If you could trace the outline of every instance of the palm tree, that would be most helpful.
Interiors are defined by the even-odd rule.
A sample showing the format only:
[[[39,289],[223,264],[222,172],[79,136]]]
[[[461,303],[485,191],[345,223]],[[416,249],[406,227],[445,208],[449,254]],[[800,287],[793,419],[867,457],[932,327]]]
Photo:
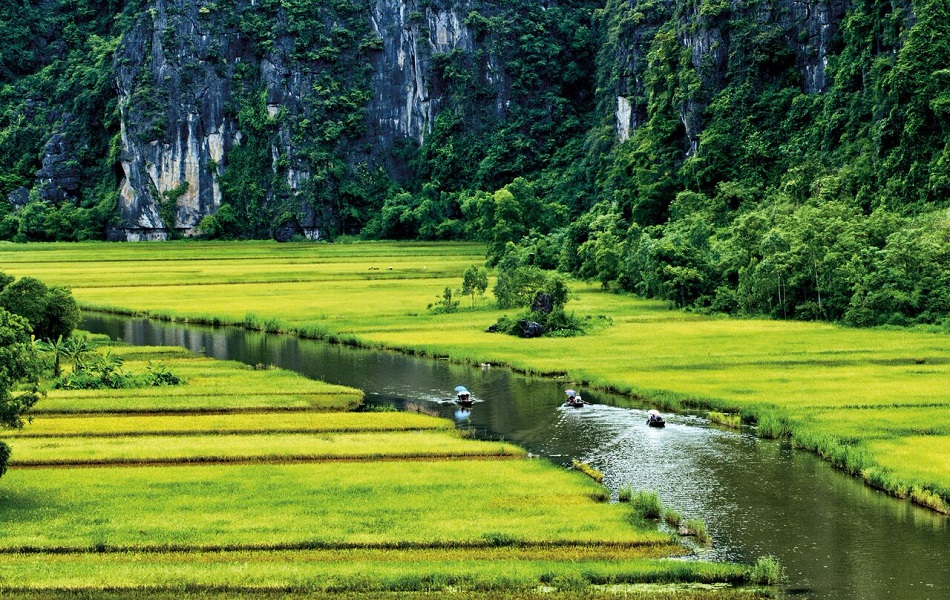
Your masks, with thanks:
[[[75,363],[80,361],[84,355],[92,350],[92,346],[86,336],[71,335],[65,341],[60,334],[55,341],[41,340],[33,340],[34,345],[41,354],[51,355],[53,362],[53,376],[58,378],[61,374],[63,361]]]
[[[53,360],[53,377],[59,377],[61,373],[61,358],[65,353],[65,348],[66,344],[60,334],[55,341],[39,340],[33,338],[34,347],[42,354],[47,355],[51,355]]]

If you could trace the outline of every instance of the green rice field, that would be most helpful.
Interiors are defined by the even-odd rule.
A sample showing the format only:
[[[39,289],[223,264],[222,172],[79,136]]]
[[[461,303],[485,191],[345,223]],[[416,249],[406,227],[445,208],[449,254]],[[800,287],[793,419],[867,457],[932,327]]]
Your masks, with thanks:
[[[501,338],[484,330],[502,315],[487,297],[473,307],[466,297],[459,313],[435,315],[425,310],[447,286],[458,287],[465,267],[483,262],[483,247],[474,244],[386,243],[344,244],[210,243],[185,242],[156,244],[0,244],[0,270],[19,276],[32,275],[50,283],[69,285],[83,307],[166,319],[243,326],[476,363],[492,363],[531,373],[564,375],[571,381],[648,399],[668,409],[684,408],[739,412],[765,436],[790,436],[798,446],[820,453],[836,465],[899,496],[914,487],[926,491],[927,505],[946,513],[950,504],[950,471],[942,457],[950,455],[950,398],[945,383],[950,375],[950,338],[944,333],[907,330],[855,330],[828,324],[718,318],[672,310],[666,304],[608,292],[577,281],[569,308],[579,315],[608,315],[614,324],[578,340]],[[226,400],[252,410],[257,407],[307,409],[307,397],[293,393],[244,395],[243,391]],[[95,396],[96,411],[137,410],[140,398]],[[70,402],[64,398],[45,401],[43,410],[66,413]],[[209,395],[202,401],[210,411],[223,397]],[[183,397],[179,410],[196,399]]]
[[[673,560],[690,552],[677,537],[640,518],[628,504],[605,503],[602,487],[585,476],[527,456],[522,449],[506,442],[472,440],[454,429],[450,422],[418,413],[352,412],[361,402],[363,393],[272,368],[254,368],[192,354],[180,348],[118,346],[104,350],[124,359],[123,368],[135,374],[157,363],[186,381],[181,385],[141,389],[78,391],[48,390],[23,430],[3,432],[14,450],[9,472],[0,480],[0,597],[160,597],[177,594],[224,597],[278,597],[305,594],[361,597],[447,591],[475,598],[539,592],[600,594],[610,586],[626,586],[638,598],[675,591],[687,598],[735,598],[738,588],[720,586],[748,581],[748,566]],[[759,597],[752,587],[740,597]]]

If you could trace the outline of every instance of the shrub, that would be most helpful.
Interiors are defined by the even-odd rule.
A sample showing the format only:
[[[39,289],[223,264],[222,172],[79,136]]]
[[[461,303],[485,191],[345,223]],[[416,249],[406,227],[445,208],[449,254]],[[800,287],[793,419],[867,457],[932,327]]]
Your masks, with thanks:
[[[450,286],[446,286],[442,294],[435,303],[427,305],[428,310],[436,314],[452,313],[458,311],[459,301],[453,299],[453,292]]]
[[[153,364],[150,360],[146,367],[147,374],[145,378],[146,385],[151,386],[179,385],[183,383],[182,379],[171,372],[167,366],[161,363]]]
[[[157,386],[176,385],[184,383],[182,379],[171,372],[165,365],[149,363],[146,368],[147,373],[139,375],[131,374],[122,368],[124,360],[108,353],[104,355],[94,354],[78,357],[73,370],[65,373],[55,382],[54,388],[68,390],[113,389],[128,389]]]
[[[648,490],[641,490],[632,495],[630,502],[637,514],[646,519],[659,519],[663,514],[663,506],[658,494],[656,491]]]
[[[573,337],[583,335],[587,333],[584,320],[578,318],[573,314],[566,314],[563,309],[557,308],[550,313],[546,314],[542,312],[532,311],[523,312],[513,317],[503,316],[495,324],[490,327],[488,331],[523,337]],[[536,322],[540,327],[539,331],[529,325]]]
[[[763,585],[776,585],[785,579],[785,572],[778,559],[773,556],[763,556],[758,558],[756,562],[750,569],[749,574],[749,578],[752,583]]]

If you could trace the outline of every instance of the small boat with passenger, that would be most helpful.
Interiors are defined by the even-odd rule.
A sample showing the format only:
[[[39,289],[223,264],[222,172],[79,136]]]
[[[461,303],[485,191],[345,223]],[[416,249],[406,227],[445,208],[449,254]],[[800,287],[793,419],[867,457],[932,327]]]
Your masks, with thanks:
[[[648,417],[647,422],[648,426],[660,428],[665,426],[665,421],[658,411],[654,409],[648,410]]]
[[[469,390],[463,386],[458,386],[454,389],[457,395],[455,402],[460,406],[465,407],[469,407],[473,406],[474,402],[474,398]]]
[[[567,397],[565,402],[565,406],[579,408],[583,407],[586,403],[576,391],[571,389],[565,390]]]

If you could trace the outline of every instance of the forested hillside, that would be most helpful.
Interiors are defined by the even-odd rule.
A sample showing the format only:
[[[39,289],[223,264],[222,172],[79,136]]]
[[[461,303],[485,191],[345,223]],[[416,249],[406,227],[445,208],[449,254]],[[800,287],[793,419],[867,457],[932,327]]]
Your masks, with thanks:
[[[342,235],[369,238],[475,239],[488,243],[490,259],[556,268],[621,289],[702,309],[785,318],[840,320],[854,325],[948,323],[950,292],[950,5],[947,0],[751,0],[598,0],[532,1],[446,0],[236,0],[16,1],[0,5],[0,195],[0,238],[16,240],[219,238],[339,239]]]

